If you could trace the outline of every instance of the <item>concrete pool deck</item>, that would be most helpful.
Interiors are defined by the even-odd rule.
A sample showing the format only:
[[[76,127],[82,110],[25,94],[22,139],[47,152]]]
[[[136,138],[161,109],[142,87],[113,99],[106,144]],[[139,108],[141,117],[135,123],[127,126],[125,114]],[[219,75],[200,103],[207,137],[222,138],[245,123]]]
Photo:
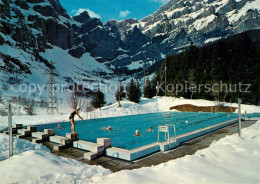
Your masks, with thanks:
[[[65,137],[63,136],[55,135],[55,129],[43,129],[45,134],[48,134],[48,140],[44,140],[54,143],[52,150],[58,151],[72,147],[75,148],[87,151],[84,155],[84,158],[88,160],[96,159],[98,157],[104,155],[128,161],[133,161],[155,153],[160,151],[164,152],[171,149],[178,147],[181,143],[209,133],[224,127],[238,122],[238,118],[233,118],[225,121],[202,128],[196,129],[192,131],[178,135],[170,138],[169,133],[169,126],[173,126],[175,131],[175,125],[169,124],[162,126],[158,126],[163,128],[161,129],[165,134],[168,134],[168,138],[160,141],[161,142],[156,141],[152,143],[148,144],[132,149],[125,149],[118,147],[113,147],[113,145],[110,138],[97,138],[97,142],[92,142],[81,140],[79,139],[79,135],[77,134],[66,133]],[[39,135],[42,135],[42,132],[37,132],[37,128],[34,126],[27,126],[27,129],[18,129],[17,132],[18,133],[17,137],[21,138],[28,137],[33,137],[32,142],[44,142],[43,138],[39,140]],[[106,142],[110,144],[105,147]],[[158,131],[158,141],[160,134]]]
[[[178,147],[181,143],[195,138],[211,132],[224,127],[238,122],[238,118],[237,118],[213,125],[203,128],[202,128],[186,133],[180,135],[175,137],[171,137],[169,141],[159,142],[157,142],[133,149],[129,150],[115,147],[109,148],[105,150],[106,155],[109,156],[125,160],[132,161],[154,153],[160,151],[165,151]]]
[[[217,138],[213,140],[221,139],[225,134],[220,137],[215,134],[220,131],[234,127],[234,128],[228,135],[237,132],[237,124],[238,118],[234,119],[203,128],[177,136],[178,137],[171,138],[170,142],[157,142],[150,144],[137,148],[130,150],[119,148],[114,147],[108,148],[99,155],[99,151],[93,155],[92,149],[82,149],[77,146],[73,146],[71,147],[73,140],[75,143],[79,142],[77,136],[74,141],[71,134],[67,133],[66,137],[56,136],[54,130],[50,129],[44,129],[44,133],[48,134],[49,138],[47,142],[42,143],[51,149],[54,154],[76,159],[85,163],[92,164],[96,164],[101,165],[114,171],[131,168],[136,168],[146,166],[146,163],[139,165],[139,163],[150,158],[154,159],[158,155],[160,155],[159,159],[159,163],[164,162],[164,156],[171,152],[174,154],[185,144],[185,148],[187,144],[191,143],[195,140],[201,140],[198,142],[204,142],[203,138],[204,139],[212,139],[207,135],[216,135]],[[22,129],[21,127],[17,130],[18,134],[16,136],[32,141],[39,135],[33,136],[34,132],[36,132],[36,127],[27,126],[27,129]],[[100,138],[100,141],[96,143],[97,145],[102,144],[104,149],[106,142],[111,144],[111,140],[105,140],[108,138]],[[246,127],[251,125],[257,121],[242,121],[242,127]],[[63,145],[60,140],[64,138],[72,142],[69,142],[70,146]],[[24,135],[20,133],[22,132],[23,134],[25,130],[30,130],[30,135]],[[54,148],[58,146],[65,146],[65,150],[56,149]],[[197,145],[196,151],[197,150],[204,148],[203,145]],[[150,164],[155,165],[155,160],[150,160],[147,164],[152,163]],[[98,160],[88,161],[88,158],[91,158],[94,157]],[[83,145],[88,147],[89,142],[83,141],[85,145]],[[54,141],[51,139],[59,137],[61,139]],[[179,154],[184,156],[187,154]],[[91,148],[94,147],[90,145]]]
[[[56,151],[52,151],[53,154],[70,158],[74,159],[87,164],[94,165],[100,165],[111,170],[112,172],[116,172],[121,170],[130,169],[134,169],[144,167],[148,167],[153,165],[157,165],[162,163],[182,157],[186,155],[192,155],[197,151],[209,147],[212,142],[220,139],[228,135],[237,133],[238,126],[237,123],[225,127],[215,131],[193,139],[184,142],[174,149],[164,152],[158,152],[149,156],[139,159],[135,161],[128,161],[107,156],[102,156],[94,160],[89,161],[84,159],[84,155],[85,151],[73,148],[68,148],[64,150]],[[257,121],[242,121],[242,128],[250,126]],[[54,143],[47,142],[42,143],[51,149]]]

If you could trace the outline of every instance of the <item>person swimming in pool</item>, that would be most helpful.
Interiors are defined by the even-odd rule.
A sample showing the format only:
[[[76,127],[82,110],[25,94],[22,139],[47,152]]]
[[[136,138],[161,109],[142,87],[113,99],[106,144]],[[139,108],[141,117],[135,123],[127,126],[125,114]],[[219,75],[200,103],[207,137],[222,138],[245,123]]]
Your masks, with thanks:
[[[103,129],[111,131],[112,130],[111,126],[106,127],[101,128],[99,129]]]
[[[134,135],[132,136],[142,136],[139,132],[139,130],[136,130]]]
[[[144,132],[149,132],[154,131],[152,126],[147,130]]]
[[[65,129],[63,128],[62,128],[60,124],[58,124],[57,128],[60,129]]]
[[[70,114],[69,118],[71,122],[71,128],[72,134],[73,134],[77,133],[75,131],[75,125],[74,118],[76,114],[82,121],[83,119],[79,114],[79,112],[80,108],[78,107]]]
[[[112,129],[111,126],[107,126],[109,127],[104,127],[100,128],[100,129],[112,131],[113,130],[114,131],[118,131],[123,130],[125,129]]]

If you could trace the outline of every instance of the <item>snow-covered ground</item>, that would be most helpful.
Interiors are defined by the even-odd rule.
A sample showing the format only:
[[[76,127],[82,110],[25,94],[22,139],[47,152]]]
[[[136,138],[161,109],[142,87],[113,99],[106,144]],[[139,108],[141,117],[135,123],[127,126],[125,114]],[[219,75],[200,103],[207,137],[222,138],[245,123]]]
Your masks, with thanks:
[[[259,183],[260,181],[260,130],[260,121],[250,127],[243,129],[242,134],[242,139],[239,138],[237,134],[226,137],[216,142],[212,143],[210,147],[206,149],[198,151],[193,155],[187,156],[151,167],[147,167],[130,171],[128,170],[118,172],[107,176],[101,179],[100,183],[142,183],[217,183]]]
[[[4,160],[0,162],[0,184],[15,183],[86,183],[93,182],[98,179],[108,175],[111,173],[109,170],[105,169],[100,166],[90,166],[82,163],[75,160],[61,157],[51,154],[47,148],[38,144],[34,144],[30,142],[14,138],[14,156],[8,159],[6,159],[8,155],[8,136],[0,133],[0,160]]]
[[[173,106],[185,104],[190,104],[200,106],[212,106],[216,105],[216,102],[205,100],[195,99],[193,100],[189,99],[166,97],[159,97],[150,99],[142,98],[139,104],[127,101],[121,101],[122,108],[118,108],[118,103],[113,104],[102,108],[102,110],[96,110],[90,113],[84,112],[80,112],[81,116],[85,119],[92,118],[99,118],[120,116],[127,115],[141,114],[155,112],[160,112],[169,111],[169,108]],[[44,109],[36,108],[36,115],[32,116],[28,116],[22,109],[15,105],[13,110],[15,114],[22,114],[13,116],[13,124],[18,124],[20,123],[26,125],[31,125],[52,123],[61,122],[65,122],[69,121],[68,119],[71,109],[67,104],[68,103],[64,102],[59,105],[59,114],[51,115]],[[257,112],[260,113],[260,107],[252,105],[242,105],[242,112],[247,111],[247,113],[253,113]],[[8,116],[0,116],[0,130],[6,128],[8,125]],[[234,108],[235,107],[239,106],[235,103],[231,104]],[[226,103],[226,107],[231,105],[228,103]],[[1,109],[5,107],[0,104]],[[77,116],[75,120],[79,120]]]
[[[143,183],[158,183],[162,184],[175,183],[260,183],[260,130],[260,120],[255,124],[242,130],[242,139],[236,134],[223,138],[220,140],[212,143],[210,147],[203,150],[197,151],[194,155],[190,155],[155,166],[142,168],[133,170],[124,170],[116,173],[112,173],[108,170],[98,166],[87,165],[71,159],[56,156],[50,153],[48,149],[43,146],[34,144],[26,141],[14,138],[14,151],[15,155],[7,160],[8,139],[7,135],[0,134],[0,161],[0,174],[1,182],[6,184],[11,183],[89,183],[93,184],[104,183],[122,183],[126,184]]]

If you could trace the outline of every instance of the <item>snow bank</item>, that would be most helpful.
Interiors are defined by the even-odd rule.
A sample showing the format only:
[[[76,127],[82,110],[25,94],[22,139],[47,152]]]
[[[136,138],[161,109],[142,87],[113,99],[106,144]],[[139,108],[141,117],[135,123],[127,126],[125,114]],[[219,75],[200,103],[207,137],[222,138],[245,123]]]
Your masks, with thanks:
[[[50,153],[48,148],[39,144],[35,144],[28,141],[23,140],[14,138],[14,156],[8,159],[8,136],[0,133],[0,160],[5,160],[0,162],[0,183],[54,183],[58,182],[63,183],[88,183],[96,178],[100,178],[102,176],[110,174],[110,171],[99,166],[90,166],[82,163],[75,160],[56,156]]]
[[[203,150],[197,151],[194,155],[190,155],[155,166],[142,168],[133,170],[125,170],[115,173],[111,173],[110,171],[99,166],[90,166],[74,160],[53,155],[45,147],[41,146],[36,150],[27,150],[35,147],[31,142],[27,142],[25,147],[24,141],[18,140],[16,145],[20,145],[22,153],[18,153],[9,159],[0,162],[0,173],[1,183],[91,183],[95,184],[102,183],[106,184],[117,183],[131,184],[138,183],[158,183],[162,184],[175,183],[259,183],[260,164],[260,120],[255,124],[242,130],[242,139],[239,138],[237,134],[231,135],[212,143],[210,147]],[[0,142],[6,146],[7,136],[0,134]],[[0,157],[4,156],[6,152],[0,151]],[[1,150],[4,148],[1,145]]]
[[[108,170],[100,166],[87,165],[75,160],[52,155],[47,148],[43,146],[34,144],[28,141],[21,140],[14,138],[14,151],[16,155],[6,160],[0,162],[0,173],[1,183],[91,183],[95,184],[102,183],[122,183],[126,184],[139,183],[158,183],[162,184],[175,183],[259,183],[260,164],[260,120],[255,124],[242,130],[242,139],[239,138],[237,134],[231,135],[212,143],[210,147],[203,150],[197,151],[194,155],[190,155],[155,166],[142,168],[133,170],[124,170],[113,174]],[[7,135],[0,134],[0,158],[4,159],[7,158],[8,148],[7,144],[8,142]]]
[[[100,183],[122,183],[126,184],[143,183],[158,183],[162,184],[175,183],[259,183],[260,179],[259,175],[260,171],[260,126],[260,120],[256,124],[242,130],[242,135],[243,139],[240,139],[237,134],[226,137],[214,143],[208,148],[203,150],[197,151],[194,155],[188,156],[174,160],[155,166],[132,170],[126,170],[111,174],[101,179]]]
[[[49,149],[44,146],[43,146],[40,144],[34,144],[28,141],[27,141],[14,137],[13,140],[13,151],[14,155],[16,155],[29,150],[40,150],[49,151]],[[3,160],[7,159],[9,156],[9,149],[8,144],[9,140],[9,136],[5,134],[0,134],[0,161]]]
[[[48,152],[36,150],[30,150],[18,155],[16,155],[7,160],[0,162],[0,168],[3,168],[0,173],[1,183],[57,183],[91,183],[98,178],[102,177],[111,173],[109,170],[105,169],[100,166],[90,166],[82,163],[75,160],[56,156]]]

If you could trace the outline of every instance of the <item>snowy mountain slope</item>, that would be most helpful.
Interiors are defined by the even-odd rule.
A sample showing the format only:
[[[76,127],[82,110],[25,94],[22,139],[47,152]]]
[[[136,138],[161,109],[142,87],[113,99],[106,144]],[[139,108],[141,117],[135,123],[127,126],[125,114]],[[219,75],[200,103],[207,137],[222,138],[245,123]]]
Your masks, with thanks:
[[[16,24],[29,28],[30,33],[38,45],[30,44],[42,51],[49,47],[47,42],[67,50],[72,55],[78,58],[82,56],[85,52],[89,52],[98,62],[104,62],[109,66],[123,67],[139,61],[159,61],[163,56],[176,53],[188,46],[192,43],[199,46],[209,39],[217,37],[224,37],[250,30],[259,28],[259,0],[248,1],[244,0],[239,1],[233,0],[196,0],[191,1],[183,0],[172,0],[162,6],[153,14],[139,21],[135,19],[128,19],[120,21],[113,20],[103,23],[99,19],[90,17],[86,11],[77,16],[70,18],[58,0],[27,1],[21,0],[12,0],[9,6],[3,3],[7,0],[2,0],[2,9],[5,10],[3,14],[6,18],[1,18],[2,23],[10,22],[11,28]],[[18,41],[23,43],[27,40],[19,40],[20,33],[14,36],[11,30],[12,39],[18,36]],[[6,29],[7,25],[1,25]],[[139,68],[144,63],[140,63]]]
[[[259,12],[260,8],[260,0],[255,0],[251,1],[243,0],[239,1],[233,0],[172,0],[159,8],[156,12],[146,17],[139,21],[122,21],[118,22],[112,21],[114,27],[118,27],[121,37],[131,33],[135,29],[139,29],[145,36],[149,38],[145,44],[140,48],[141,52],[134,55],[135,57],[128,56],[131,58],[137,63],[136,55],[147,61],[154,60],[155,58],[156,62],[160,57],[160,54],[166,55],[170,55],[181,51],[191,44],[198,46],[200,46],[210,40],[214,40],[226,37],[243,32],[247,30],[258,29],[260,26]]]
[[[108,75],[112,74],[112,71],[103,64],[99,63],[86,52],[79,58],[72,57],[68,52],[67,48],[72,46],[72,42],[71,38],[73,33],[69,26],[80,24],[69,17],[66,12],[57,1],[27,1],[18,0],[9,2],[2,0],[0,6],[1,10],[0,27],[0,64],[1,68],[0,72],[1,78],[1,84],[33,83],[38,84],[45,84],[48,80],[48,76],[44,76],[43,73],[47,70],[49,70],[50,62],[53,62],[59,75],[56,80],[59,84],[68,83],[68,79],[70,79],[70,83],[82,83],[82,81],[97,81],[97,74],[102,72]]]

